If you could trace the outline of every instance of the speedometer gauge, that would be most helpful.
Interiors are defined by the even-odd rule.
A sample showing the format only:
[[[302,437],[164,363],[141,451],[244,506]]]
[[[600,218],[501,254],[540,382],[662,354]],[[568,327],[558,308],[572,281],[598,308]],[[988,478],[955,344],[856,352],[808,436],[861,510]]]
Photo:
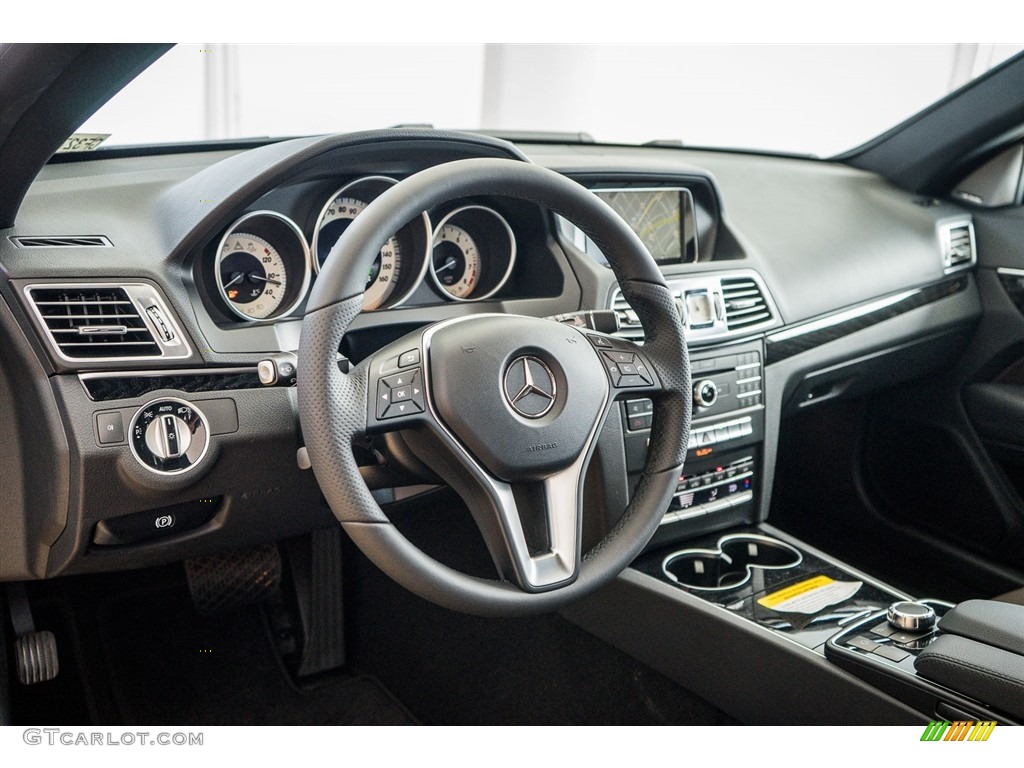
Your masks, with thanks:
[[[430,222],[425,213],[408,224],[387,240],[368,269],[363,308],[369,310],[401,304],[419,283],[426,268],[426,251],[430,237]],[[335,192],[321,211],[314,231],[314,268],[319,272],[332,249],[352,221],[359,216],[369,203],[397,181],[388,177],[372,176],[353,181]]]
[[[215,274],[218,290],[228,309],[245,320],[265,320],[288,315],[304,297],[310,278],[309,252],[300,230],[290,219],[273,212],[262,211],[246,215],[233,224],[220,242],[216,256]]]

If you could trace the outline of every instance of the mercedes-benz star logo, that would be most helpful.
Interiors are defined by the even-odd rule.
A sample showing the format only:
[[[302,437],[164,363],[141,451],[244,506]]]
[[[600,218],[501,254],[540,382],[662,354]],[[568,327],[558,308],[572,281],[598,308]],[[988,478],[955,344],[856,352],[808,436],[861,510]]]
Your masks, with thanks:
[[[522,416],[533,419],[539,418],[548,413],[554,404],[557,392],[555,378],[546,364],[535,356],[522,356],[515,359],[506,371],[504,379],[504,394],[512,409]]]

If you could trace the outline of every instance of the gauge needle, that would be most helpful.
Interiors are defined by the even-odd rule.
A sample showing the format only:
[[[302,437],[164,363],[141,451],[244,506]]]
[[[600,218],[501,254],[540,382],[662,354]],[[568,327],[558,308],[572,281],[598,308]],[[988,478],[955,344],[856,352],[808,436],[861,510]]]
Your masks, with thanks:
[[[277,280],[271,279],[263,276],[256,273],[251,273],[248,278],[253,281],[259,281],[271,284],[276,286],[280,286],[281,282]]]
[[[234,277],[228,282],[223,285],[223,288],[226,289],[230,287],[243,280],[245,277],[244,273],[235,273]]]
[[[435,273],[439,273],[452,268],[457,265],[457,259],[454,257],[449,257],[443,266],[440,267],[435,270]]]

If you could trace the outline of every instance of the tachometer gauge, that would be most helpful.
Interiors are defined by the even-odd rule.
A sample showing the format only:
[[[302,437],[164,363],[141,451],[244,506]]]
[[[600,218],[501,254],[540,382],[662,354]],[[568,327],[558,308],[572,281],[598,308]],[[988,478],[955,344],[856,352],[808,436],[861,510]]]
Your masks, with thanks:
[[[368,310],[401,304],[419,283],[426,268],[426,249],[429,242],[430,223],[425,212],[387,240],[368,270],[363,309]],[[319,272],[331,250],[352,221],[381,193],[398,182],[387,177],[373,176],[359,179],[337,190],[323,208],[317,221],[314,234],[314,268]]]
[[[434,235],[430,265],[433,281],[446,298],[459,301],[481,300],[492,296],[506,284],[515,262],[516,244],[512,231],[505,219],[492,208],[471,204],[451,211],[439,222]]]
[[[304,297],[310,278],[309,252],[300,230],[290,219],[272,212],[262,211],[245,215],[229,228],[218,247],[215,271],[219,293],[233,313],[246,320],[265,320],[288,315]]]

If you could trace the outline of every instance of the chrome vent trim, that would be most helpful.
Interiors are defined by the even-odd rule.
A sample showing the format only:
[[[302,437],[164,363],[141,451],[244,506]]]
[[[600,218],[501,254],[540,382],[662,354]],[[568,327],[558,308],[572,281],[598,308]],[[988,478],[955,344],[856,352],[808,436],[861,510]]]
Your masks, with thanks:
[[[939,233],[940,245],[944,272],[948,273],[972,267],[976,262],[977,258],[973,223],[969,220],[940,224]]]
[[[12,236],[8,239],[19,248],[109,248],[114,247],[109,239],[100,235],[91,236]]]
[[[666,282],[685,319],[685,336],[690,343],[716,342],[736,339],[781,326],[781,318],[759,274],[748,268],[719,274],[700,273],[685,277],[666,276]],[[635,341],[643,342],[644,333],[638,317],[623,296],[619,288],[614,288],[608,305],[618,316],[620,328],[616,335]],[[710,322],[696,323],[687,310],[687,295],[706,294],[714,309],[714,316]]]
[[[739,330],[752,326],[757,326],[770,322],[773,318],[772,313],[766,302],[763,291],[754,279],[747,277],[723,277],[721,283],[726,325],[730,331]]]
[[[55,354],[62,360],[79,363],[188,358],[192,354],[189,346],[163,301],[152,286],[140,283],[49,283],[27,285],[24,294]]]
[[[643,340],[644,333],[638,317],[629,304],[624,298],[620,290],[616,289],[612,297],[611,307],[618,317],[620,329],[617,335],[634,340]]]

